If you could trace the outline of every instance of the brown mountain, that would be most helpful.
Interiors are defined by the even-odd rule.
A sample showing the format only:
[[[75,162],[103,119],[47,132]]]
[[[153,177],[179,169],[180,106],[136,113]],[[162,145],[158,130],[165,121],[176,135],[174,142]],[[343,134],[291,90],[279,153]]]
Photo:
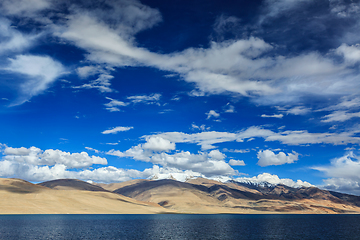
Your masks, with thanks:
[[[360,213],[360,197],[338,193],[331,192],[313,187],[305,188],[293,188],[283,185],[277,185],[275,186],[270,184],[262,186],[249,183],[239,183],[234,181],[226,183],[222,183],[210,180],[198,178],[188,181],[184,183],[169,179],[163,180],[141,182],[128,185],[115,190],[114,192],[142,201],[157,203],[165,208],[180,212],[193,213],[306,213],[310,214],[323,213]]]
[[[63,213],[81,214],[96,213],[109,214],[113,213],[120,214],[169,213],[289,213],[301,214],[303,213],[312,214],[337,213],[360,213],[360,197],[352,195],[328,191],[313,187],[307,188],[293,188],[283,185],[244,183],[232,181],[225,183],[201,178],[193,179],[183,182],[170,179],[160,180],[134,180],[121,183],[103,184],[92,184],[75,179],[62,179],[35,184],[19,179],[0,179],[0,214],[50,214]]]
[[[94,191],[108,191],[103,188],[86,182],[75,179],[57,179],[59,180],[54,180],[41,183],[37,184],[38,185],[46,187],[53,189],[62,190],[75,190]]]
[[[52,181],[49,183],[39,184],[35,184],[19,179],[6,179],[0,178],[0,214],[143,214],[166,213],[172,212],[156,204],[143,202],[104,190],[100,190],[97,186],[89,186],[86,182],[82,182],[78,180],[67,180]],[[46,187],[48,185],[53,188]]]

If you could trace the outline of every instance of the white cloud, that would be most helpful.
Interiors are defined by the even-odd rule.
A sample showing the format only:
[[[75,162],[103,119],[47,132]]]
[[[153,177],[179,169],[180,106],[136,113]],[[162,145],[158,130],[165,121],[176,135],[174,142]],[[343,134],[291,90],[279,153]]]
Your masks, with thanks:
[[[38,37],[38,35],[25,35],[11,27],[11,23],[7,19],[1,18],[0,19],[0,54],[3,54],[9,52],[20,52],[25,49],[30,47]]]
[[[356,128],[345,132],[333,133],[310,133],[305,130],[300,130],[276,132],[256,126],[253,126],[234,133],[211,131],[189,134],[181,132],[166,132],[153,135],[148,135],[141,137],[144,138],[154,136],[158,136],[175,143],[194,143],[201,146],[202,150],[206,150],[216,148],[213,144],[228,142],[242,142],[245,140],[250,140],[256,138],[262,138],[266,141],[278,141],[284,144],[291,145],[320,144],[345,145],[351,143],[356,144],[360,144],[360,138],[355,135],[359,132]]]
[[[195,125],[197,124],[193,124],[191,125],[193,130],[197,130],[206,131],[210,130],[210,127],[206,127],[206,126],[207,125],[203,124],[199,126]]]
[[[240,153],[247,153],[251,151],[248,149],[230,149],[224,148],[223,151],[225,152]]]
[[[360,117],[360,112],[355,112],[351,113],[346,111],[342,111],[338,110],[340,111],[334,111],[333,113],[323,116],[321,122],[343,122],[348,120],[352,118],[359,117]]]
[[[26,147],[17,148],[7,147],[4,149],[4,153],[7,155],[11,155],[26,156],[30,154],[31,153],[31,149],[25,148]]]
[[[102,134],[118,134],[116,133],[120,132],[128,131],[134,128],[132,127],[127,127],[117,126],[119,127],[115,127],[111,129],[103,131]]]
[[[62,21],[50,24],[56,36],[71,43],[87,52],[86,58],[92,65],[104,64],[110,67],[132,66],[151,67],[166,71],[176,75],[188,82],[195,83],[195,91],[202,95],[209,94],[232,93],[251,97],[253,101],[261,104],[290,103],[299,102],[302,96],[310,94],[325,96],[336,94],[344,95],[357,94],[360,88],[360,84],[356,81],[358,74],[352,67],[345,63],[338,62],[333,54],[322,55],[316,52],[301,53],[297,55],[281,55],[275,52],[279,47],[268,43],[262,39],[253,37],[219,42],[210,42],[208,48],[189,48],[179,52],[164,54],[152,52],[144,47],[137,46],[136,33],[153,27],[162,20],[160,12],[142,4],[138,1],[121,0],[116,2],[106,1],[101,3],[96,10],[90,7],[90,3],[84,2],[80,4],[66,4],[62,7],[69,7],[69,15],[63,16]],[[268,18],[276,17],[301,4],[311,2],[307,0],[283,0],[279,1],[267,0],[263,6],[263,17],[260,22]],[[24,11],[26,4],[35,2],[38,9],[33,6],[27,8],[31,13],[45,9],[51,9],[55,3],[41,0],[29,1],[5,1],[7,5],[18,5],[22,7],[8,7],[19,14]],[[111,92],[110,83],[111,75],[101,74],[97,79],[80,87],[98,89],[103,92]],[[357,61],[358,46],[343,45],[329,53],[337,52],[343,55],[347,61]],[[220,16],[215,23],[215,31],[227,29],[229,25],[236,25],[240,21],[236,17],[228,16]],[[92,66],[78,68],[78,73],[84,77],[94,73]],[[305,114],[305,109],[298,109],[289,110],[289,114]],[[112,110],[117,111],[115,106]]]
[[[210,110],[207,114],[206,112],[207,118],[208,119],[212,118],[216,118],[220,117],[220,114],[213,110]]]
[[[158,136],[168,140],[175,143],[195,143],[201,146],[202,149],[205,150],[214,148],[216,148],[212,145],[218,143],[235,141],[237,138],[237,134],[235,133],[221,132],[212,131],[208,131],[206,132],[202,132],[198,133],[190,134],[179,132],[168,132],[157,134],[154,136]],[[143,136],[146,137],[148,136]]]
[[[270,57],[265,54],[277,48],[261,39],[252,37],[246,39],[230,40],[222,42],[211,42],[209,48],[188,48],[181,52],[166,54],[154,53],[143,47],[137,47],[133,34],[144,29],[154,26],[154,22],[146,24],[139,14],[135,14],[130,21],[126,20],[128,16],[116,6],[112,5],[106,10],[119,13],[110,16],[118,18],[112,20],[113,25],[108,25],[100,18],[106,17],[104,10],[99,10],[100,13],[87,10],[79,10],[68,18],[67,25],[61,27],[57,35],[72,42],[77,46],[89,52],[87,59],[95,63],[103,63],[113,66],[142,66],[153,67],[176,74],[186,81],[196,84],[196,92],[204,94],[235,93],[245,96],[251,96],[256,103],[271,104],[281,102],[296,102],[305,94],[326,95],[339,93],[345,95],[358,92],[360,84],[355,81],[357,74],[346,66],[337,62],[329,55],[323,56],[315,52],[310,52],[293,56],[284,56],[276,54]],[[291,8],[296,5],[294,1],[276,1],[269,12],[280,13],[276,10]],[[147,12],[142,16],[159,16],[158,11],[142,6],[140,12]],[[294,114],[304,114],[304,109],[293,109]],[[231,17],[227,17],[225,22],[234,22]],[[136,10],[140,4],[128,2],[129,5],[134,4]],[[138,22],[145,27],[137,27]],[[154,17],[157,21],[161,18]]]
[[[260,24],[264,22],[270,18],[273,18],[285,13],[285,15],[289,11],[299,6],[304,3],[311,2],[311,0],[267,0],[263,2],[264,6],[264,9],[265,13],[260,19]]]
[[[280,153],[276,154],[270,150],[260,150],[257,155],[257,156],[259,160],[257,164],[262,167],[273,165],[278,165],[289,164],[293,163],[298,160],[298,156],[299,154],[293,151],[293,153],[288,153],[286,156],[286,153],[282,152],[278,152]]]
[[[339,55],[343,56],[344,59],[346,63],[352,65],[356,63],[360,62],[360,44],[352,45],[350,46],[344,43],[342,45],[335,50],[335,52]]]
[[[313,167],[313,169],[324,172],[327,176],[331,177],[342,178],[346,178],[354,180],[360,180],[360,174],[359,176],[360,168],[360,157],[356,155],[352,152],[350,152],[343,156],[344,157],[336,158],[331,160],[331,165],[329,166],[323,166]]]
[[[226,156],[217,150],[210,151],[209,153],[205,152],[200,152],[197,154],[193,154],[187,151],[177,152],[173,154],[161,153],[155,153],[146,149],[142,145],[138,145],[131,148],[124,152],[119,151],[115,150],[110,150],[107,154],[116,156],[121,157],[130,157],[136,160],[148,162],[165,167],[176,168],[182,170],[189,170],[203,174],[206,176],[211,176],[224,175],[228,176],[237,174],[237,172],[227,163],[223,160]]]
[[[328,107],[317,110],[318,111],[329,111],[342,110],[346,109],[347,110],[360,107],[360,98],[355,96],[344,96],[346,97],[342,97],[338,103],[334,105],[328,106]]]
[[[100,151],[96,149],[89,147],[85,147],[85,149],[92,151],[96,152],[94,153],[99,153]]]
[[[159,99],[160,101],[161,94],[153,94],[149,95],[144,95],[130,96],[126,98],[131,101],[131,102],[135,104],[140,103],[151,104],[158,103]]]
[[[51,1],[45,0],[3,0],[0,6],[4,13],[8,15],[20,15],[24,16],[25,15],[27,16],[35,14],[35,13],[48,8],[51,7]]]
[[[307,108],[303,106],[297,106],[289,108],[281,107],[277,106],[276,108],[280,111],[281,111],[287,114],[300,115],[305,115],[311,111],[311,109],[309,108]]]
[[[157,180],[164,179],[174,179],[178,181],[184,182],[189,179],[200,177],[205,178],[205,176],[203,174],[189,170],[185,170],[185,171],[174,168],[160,168],[156,165],[154,165],[153,168],[154,174],[148,178]]]
[[[120,143],[105,143],[108,145],[118,145]]]
[[[127,103],[114,99],[107,97],[105,98],[111,101],[110,102],[105,104],[103,105],[105,105],[107,110],[111,112],[113,112],[120,111],[119,107],[121,107],[129,105],[129,103]]]
[[[119,107],[123,107],[127,106],[132,103],[135,104],[141,103],[146,104],[155,104],[160,105],[159,102],[161,95],[162,94],[153,94],[149,95],[144,95],[130,96],[126,98],[131,101],[129,102],[125,102],[114,99],[107,97],[105,98],[111,101],[110,102],[105,104],[107,110],[111,112],[114,112],[121,111]]]
[[[325,184],[322,187],[328,190],[347,193],[356,195],[360,195],[360,181],[358,180],[354,180],[347,178],[329,178],[323,180]]]
[[[44,151],[40,149],[35,147],[25,148],[23,147],[19,148],[15,148],[7,147],[4,151],[5,157],[4,155],[3,160],[33,165],[35,166],[42,165],[54,166],[55,165],[63,165],[69,168],[83,168],[88,167],[95,164],[107,165],[107,159],[95,156],[89,156],[86,152],[76,153],[62,152],[64,151],[58,150],[48,149]]]
[[[245,162],[242,160],[236,160],[232,159],[229,161],[229,165],[234,166],[245,166]]]
[[[20,90],[22,95],[17,102],[12,105],[18,105],[23,103],[28,100],[32,97],[41,93],[47,89],[57,78],[65,73],[65,69],[62,64],[58,62],[47,56],[23,55],[18,55],[14,58],[9,58],[10,64],[4,69],[16,74],[21,74],[24,78],[24,82],[20,86]]]
[[[99,67],[95,66],[84,66],[82,67],[78,67],[76,70],[77,74],[82,78],[86,78],[93,75],[97,74],[99,71]]]
[[[78,86],[74,86],[72,87],[76,89],[81,88],[92,89],[96,89],[103,93],[108,92],[113,92],[114,90],[110,88],[111,85],[110,80],[114,78],[113,76],[107,73],[103,73],[99,75],[98,78],[88,83]]]
[[[235,111],[235,107],[229,103],[224,107],[225,109],[224,108],[225,112],[226,113],[234,113]]]
[[[282,114],[276,114],[270,115],[262,114],[261,117],[264,118],[283,118],[284,115]]]
[[[323,144],[341,145],[345,145],[351,143],[360,144],[360,138],[356,136],[356,131],[352,131],[336,133],[310,133],[305,130],[299,130],[297,131],[287,131],[276,133],[272,133],[265,137],[265,141],[278,141],[284,144],[293,145],[316,144],[325,143]]]
[[[339,158],[331,159],[330,165],[326,166],[316,166],[311,169],[317,170],[326,174],[329,179],[325,179],[324,182],[325,183],[324,187],[331,190],[346,192],[354,194],[360,194],[360,174],[359,176],[360,168],[360,157],[352,152],[350,152]]]
[[[164,139],[160,137],[154,136],[155,137],[150,137],[146,139],[146,143],[142,145],[144,149],[148,149],[154,151],[164,151],[175,150],[175,143],[173,143],[166,139]]]
[[[274,185],[281,184],[288,186],[297,188],[300,187],[309,187],[314,186],[306,181],[298,180],[296,182],[291,179],[284,178],[282,179],[277,176],[278,175],[274,175],[267,173],[263,173],[256,176],[250,178],[248,177],[243,177],[234,179],[235,181],[242,182],[251,182],[258,183],[267,182]]]
[[[16,177],[30,181],[39,182],[57,179],[71,178],[76,179],[80,179],[85,181],[89,180],[97,182],[103,182],[107,183],[127,181],[136,178],[147,178],[152,176],[156,173],[163,172],[167,170],[165,170],[156,166],[140,171],[133,169],[122,169],[111,166],[108,166],[95,169],[88,169],[77,171],[69,171],[66,166],[62,164],[56,164],[53,166],[39,166],[26,163],[22,163],[6,160],[0,161],[0,177]]]

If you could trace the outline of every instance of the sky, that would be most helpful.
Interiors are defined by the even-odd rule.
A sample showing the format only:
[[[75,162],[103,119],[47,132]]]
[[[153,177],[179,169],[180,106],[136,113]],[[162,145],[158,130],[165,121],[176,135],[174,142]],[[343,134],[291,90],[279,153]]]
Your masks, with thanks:
[[[355,0],[256,0],[252,1],[148,0],[144,1],[130,0],[1,0],[0,8],[0,177],[14,177],[36,182],[62,178],[76,178],[88,181],[109,183],[141,178],[172,176],[183,181],[187,177],[203,177],[221,180],[234,179],[286,184],[290,186],[315,186],[330,190],[360,195],[360,71],[360,2]]]

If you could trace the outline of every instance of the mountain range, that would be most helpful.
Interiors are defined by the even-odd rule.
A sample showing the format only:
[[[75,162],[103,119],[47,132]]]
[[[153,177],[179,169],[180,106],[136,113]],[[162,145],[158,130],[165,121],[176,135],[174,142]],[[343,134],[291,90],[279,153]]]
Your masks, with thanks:
[[[360,197],[358,196],[323,190],[315,187],[305,187],[295,188],[279,184],[243,182],[232,181],[222,182],[201,178],[188,179],[184,182],[171,179],[152,180],[140,179],[119,183],[104,184],[98,183],[90,183],[75,179],[61,179],[34,184],[20,179],[1,178],[0,183],[0,214],[129,214],[189,213],[194,214],[214,214],[223,213],[246,214],[335,214],[339,213],[346,214],[360,214]]]

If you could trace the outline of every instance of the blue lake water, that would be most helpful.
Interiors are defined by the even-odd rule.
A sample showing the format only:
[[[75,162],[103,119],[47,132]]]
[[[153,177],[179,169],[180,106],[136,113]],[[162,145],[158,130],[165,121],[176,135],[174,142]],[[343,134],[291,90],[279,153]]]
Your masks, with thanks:
[[[288,239],[360,239],[360,215],[179,215],[168,214],[164,215],[0,215],[0,239],[124,239]]]

